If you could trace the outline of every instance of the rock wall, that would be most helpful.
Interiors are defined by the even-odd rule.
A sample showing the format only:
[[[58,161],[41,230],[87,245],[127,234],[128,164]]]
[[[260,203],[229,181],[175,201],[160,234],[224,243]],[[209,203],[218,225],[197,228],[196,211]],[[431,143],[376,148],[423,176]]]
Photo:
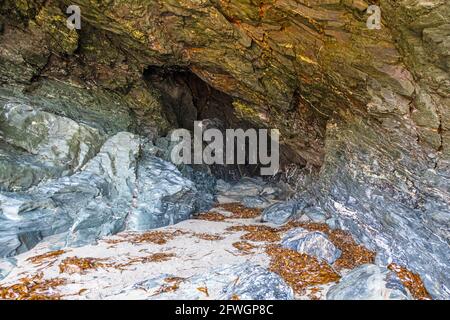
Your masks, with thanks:
[[[398,262],[421,275],[434,298],[450,298],[450,258],[448,249],[450,232],[450,89],[449,69],[450,5],[447,0],[385,0],[375,1],[353,0],[240,0],[220,1],[212,0],[94,1],[82,0],[60,1],[5,1],[0,5],[0,81],[6,96],[24,97],[43,104],[43,109],[95,127],[106,137],[121,131],[130,131],[153,136],[164,134],[172,127],[160,88],[143,77],[144,71],[150,67],[188,70],[217,90],[229,96],[236,115],[256,125],[280,128],[286,157],[315,173],[315,181],[298,200],[307,206],[320,208],[329,221],[351,231],[362,242],[380,252],[379,263]],[[65,26],[65,8],[70,4],[78,4],[82,11],[82,30],[70,31]],[[381,30],[369,30],[366,26],[368,4],[380,4],[383,19]],[[62,174],[43,170],[44,178]],[[26,187],[34,183],[18,181],[15,185]],[[0,121],[0,132],[6,132],[4,126]]]

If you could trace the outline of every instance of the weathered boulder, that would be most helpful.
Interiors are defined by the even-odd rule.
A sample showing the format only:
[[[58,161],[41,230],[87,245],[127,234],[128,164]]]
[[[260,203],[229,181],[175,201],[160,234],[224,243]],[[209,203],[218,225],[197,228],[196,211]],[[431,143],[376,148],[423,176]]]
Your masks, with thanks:
[[[250,264],[250,265],[240,267],[240,270],[234,270],[235,274],[239,276],[239,277],[236,281],[229,283],[227,287],[223,290],[224,293],[222,297],[223,299],[228,300],[232,299],[237,296],[239,299],[248,300],[291,300],[294,298],[292,288],[289,287],[280,276],[259,266],[254,266]]]
[[[400,281],[395,274],[387,269],[374,265],[364,265],[353,270],[341,278],[340,282],[329,289],[327,296],[327,300],[407,300],[411,299],[409,292],[405,289]]]
[[[30,249],[45,237],[55,234],[66,233],[65,244],[71,246],[78,246],[91,243],[104,236],[114,234],[124,229],[135,230],[146,230],[172,224],[186,219],[208,204],[212,197],[198,192],[194,183],[186,178],[171,164],[153,156],[138,157],[142,145],[139,137],[130,133],[124,132],[117,134],[105,142],[97,155],[90,160],[80,171],[72,175],[38,185],[23,193],[0,193],[0,256],[11,256]]]
[[[315,206],[308,206],[303,209],[302,212],[309,219],[314,222],[318,223],[322,223],[329,219],[330,215],[325,212],[324,211],[321,207]]]
[[[217,193],[216,198],[219,203],[223,203],[242,202],[246,207],[261,208],[266,208],[271,205],[274,201],[286,198],[286,191],[279,187],[262,179],[244,177],[237,182],[231,183],[226,183],[222,182],[217,189]]]
[[[132,204],[133,186],[136,182],[136,175],[137,159],[139,154],[140,138],[130,133],[122,132],[112,137],[103,145],[98,155],[89,162],[80,173],[74,175],[69,178],[58,180],[54,185],[48,184],[46,194],[57,200],[60,206],[68,212],[74,220],[67,238],[67,244],[76,246],[90,243],[103,236],[117,233],[125,228],[125,220]]]
[[[46,181],[75,173],[97,153],[105,140],[109,137],[121,131],[125,131],[134,124],[124,99],[120,99],[112,93],[108,95],[102,90],[87,91],[66,83],[48,80],[43,80],[38,87],[34,89],[33,94],[9,88],[0,88],[0,169],[0,190],[11,191],[23,191],[41,182]]]
[[[28,153],[23,150],[12,146],[0,140],[0,191],[23,191],[45,180],[48,180],[52,178],[57,178],[63,175],[64,168],[55,166],[51,163],[37,159],[37,157]]]
[[[262,209],[266,208],[271,205],[271,202],[265,198],[261,196],[247,196],[242,199],[242,204],[247,207],[250,208],[257,208]]]
[[[286,248],[318,258],[324,260],[330,264],[334,263],[341,255],[341,251],[337,249],[324,233],[316,231],[317,232],[311,232],[301,228],[296,228],[290,231],[282,238],[282,246]]]
[[[136,230],[146,230],[160,227],[176,223],[190,218],[196,212],[207,209],[212,203],[213,198],[212,194],[208,194],[207,190],[198,191],[194,182],[188,179],[172,164],[154,156],[144,156],[139,163],[137,170],[137,177],[136,186],[134,190],[134,201],[133,206],[127,219],[127,225],[129,229]]]
[[[276,203],[265,209],[262,214],[262,220],[268,222],[273,223],[279,225],[285,224],[287,222],[292,218],[294,218],[294,216],[298,211],[298,204],[294,201],[289,201],[287,202],[280,202]]]

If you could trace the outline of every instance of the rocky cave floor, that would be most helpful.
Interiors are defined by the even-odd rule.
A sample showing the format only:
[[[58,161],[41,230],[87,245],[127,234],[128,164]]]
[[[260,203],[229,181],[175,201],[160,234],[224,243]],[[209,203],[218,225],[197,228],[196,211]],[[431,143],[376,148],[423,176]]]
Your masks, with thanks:
[[[0,298],[5,299],[223,299],[231,300],[264,299],[298,299],[302,300],[351,299],[431,299],[419,276],[394,263],[385,268],[374,265],[375,253],[356,243],[349,233],[339,230],[332,230],[327,224],[314,222],[305,214],[296,222],[289,222],[281,226],[264,222],[263,208],[249,208],[234,201],[241,198],[253,197],[259,193],[271,193],[277,190],[270,186],[258,186],[262,180],[245,178],[233,186],[222,181],[218,187],[217,202],[213,209],[177,224],[145,232],[124,232],[101,239],[97,244],[74,248],[62,248],[61,236],[52,236],[29,251],[16,257],[13,264],[10,259],[9,273],[0,283]]]
[[[0,193],[0,299],[329,299],[431,299],[421,277],[400,264],[384,264],[377,259],[378,253],[366,248],[347,231],[340,230],[337,220],[319,206],[305,205],[295,187],[304,176],[294,173],[272,179],[243,177],[228,182],[210,172],[222,173],[221,168],[207,167],[176,166],[169,161],[174,145],[168,137],[159,137],[151,141],[133,133],[123,131],[105,136],[93,125],[73,121],[69,118],[34,106],[33,101],[6,98],[0,114],[5,142],[0,145],[0,159],[2,179],[5,190]]]
[[[20,102],[7,101],[2,108],[7,142],[2,145],[0,156],[4,180],[14,192],[0,192],[1,226],[0,299],[307,299],[429,299],[428,294],[419,276],[394,263],[387,268],[375,265],[375,253],[356,243],[349,233],[331,227],[335,221],[318,207],[300,207],[292,185],[285,179],[242,178],[231,183],[210,174],[212,167],[175,166],[168,160],[173,146],[168,137],[161,137],[152,142],[129,132],[120,132],[105,139],[92,127]],[[58,158],[67,159],[79,164],[61,174]],[[13,145],[31,149],[34,142],[38,155],[21,154]],[[41,136],[39,127],[51,123],[44,139],[33,142],[33,136]]]

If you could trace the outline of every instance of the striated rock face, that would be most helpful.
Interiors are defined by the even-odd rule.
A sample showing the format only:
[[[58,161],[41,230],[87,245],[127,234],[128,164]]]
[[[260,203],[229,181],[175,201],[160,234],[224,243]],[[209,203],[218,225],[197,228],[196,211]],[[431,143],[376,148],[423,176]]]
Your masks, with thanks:
[[[0,188],[8,190],[26,189],[42,181],[71,174],[100,150],[101,141],[124,130],[153,137],[165,134],[171,129],[185,125],[172,104],[179,103],[189,119],[214,114],[213,110],[233,110],[226,125],[240,125],[243,121],[256,127],[273,127],[281,130],[283,162],[297,164],[310,174],[296,200],[296,206],[333,225],[349,230],[358,240],[379,253],[377,263],[384,265],[395,262],[419,273],[434,298],[450,298],[450,61],[450,3],[445,0],[385,0],[375,1],[353,0],[279,0],[249,1],[183,0],[125,1],[121,0],[19,1],[5,0],[0,6],[0,98],[20,97],[41,104],[40,117],[50,117],[57,122],[63,116],[77,123],[76,130],[63,132],[74,141],[56,154],[51,147],[50,133],[21,123],[31,116],[26,109],[16,111],[10,121],[0,116]],[[70,4],[79,4],[82,12],[82,29],[77,31],[66,28],[64,10]],[[381,5],[382,27],[378,30],[368,30],[366,8],[372,2]],[[22,143],[21,134],[37,134],[39,139],[28,145]],[[159,80],[161,69],[169,71],[170,78]],[[201,86],[190,80],[193,75],[205,83]],[[198,106],[215,106],[202,114]],[[297,213],[292,211],[282,217],[283,222]],[[225,118],[227,113],[215,111]],[[13,172],[14,162],[19,169]],[[86,124],[93,130],[84,130]]]
[[[267,208],[263,211],[262,218],[265,221],[273,223],[278,225],[282,225],[289,221],[289,219],[293,218],[299,210],[298,209],[298,204],[294,201],[291,201],[283,203],[277,203]]]

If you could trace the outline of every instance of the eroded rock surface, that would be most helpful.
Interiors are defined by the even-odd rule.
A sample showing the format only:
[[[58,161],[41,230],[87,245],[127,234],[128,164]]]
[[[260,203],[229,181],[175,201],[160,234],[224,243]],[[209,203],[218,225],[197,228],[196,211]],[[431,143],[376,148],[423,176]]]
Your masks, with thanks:
[[[297,202],[293,201],[286,202],[276,203],[269,207],[265,209],[262,215],[262,220],[266,221],[280,225],[283,225],[296,215],[299,211]]]
[[[207,194],[201,194],[197,191],[195,183],[184,177],[175,166],[161,159],[145,154],[139,162],[140,150],[143,146],[139,137],[131,133],[121,132],[108,139],[103,145],[98,153],[75,174],[39,184],[25,192],[4,192],[0,194],[0,238],[2,244],[0,254],[4,256],[15,255],[31,248],[44,238],[56,234],[66,233],[64,244],[71,246],[85,245],[94,242],[100,238],[124,230],[146,230],[172,224],[189,218],[196,212],[209,205]],[[57,141],[64,142],[64,136]]]
[[[300,228],[295,229],[291,230],[286,234],[282,240],[282,246],[286,248],[290,249],[313,256],[326,261],[330,264],[334,263],[340,256],[341,254],[340,250],[336,248],[330,240],[328,240],[327,236],[321,232],[310,232],[304,229]]]

